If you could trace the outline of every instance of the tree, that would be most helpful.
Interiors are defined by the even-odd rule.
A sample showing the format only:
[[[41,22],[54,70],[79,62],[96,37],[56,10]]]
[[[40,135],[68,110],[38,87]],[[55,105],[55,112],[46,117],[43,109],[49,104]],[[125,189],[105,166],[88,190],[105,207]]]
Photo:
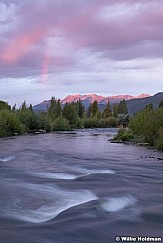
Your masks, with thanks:
[[[29,111],[33,112],[33,109],[32,104],[30,104],[29,109]]]
[[[25,101],[24,101],[21,106],[20,110],[23,111],[27,111],[27,109],[28,109]]]
[[[118,112],[119,104],[114,104],[113,107],[113,116],[118,118]]]
[[[0,100],[0,110],[9,110],[10,111],[11,110],[11,106],[10,105],[9,106],[7,102]]]
[[[90,118],[91,116],[92,105],[91,102],[87,111],[87,117]]]
[[[50,106],[48,108],[48,116],[52,122],[53,121],[56,119],[56,118],[61,116],[62,112],[62,108],[60,100],[61,99],[57,100],[54,98],[56,97],[52,97],[50,102]]]
[[[77,111],[75,107],[75,104],[74,103],[70,103],[69,105],[67,102],[63,108],[63,117],[67,119],[68,120],[70,125],[72,126],[70,127],[75,127],[77,123],[78,119],[78,116]]]
[[[78,101],[77,102],[78,110],[78,114],[79,118],[83,118],[83,117],[85,110],[81,100],[80,100]]]
[[[56,117],[55,110],[56,106],[56,102],[55,97],[52,97],[50,102],[50,106],[48,108],[48,117],[49,117],[51,121],[55,119]]]
[[[109,100],[106,106],[106,107],[103,112],[103,116],[104,118],[108,118],[108,117],[112,116],[111,106]]]
[[[121,101],[120,102],[118,108],[118,114],[124,114],[124,115],[128,114],[128,109],[126,103],[126,102],[127,101],[123,100]]]
[[[91,104],[90,103],[89,111],[90,117],[96,117],[98,113],[99,116],[99,112],[98,103],[96,100]]]
[[[60,99],[58,99],[56,103],[56,118],[61,117],[62,113],[62,107]]]

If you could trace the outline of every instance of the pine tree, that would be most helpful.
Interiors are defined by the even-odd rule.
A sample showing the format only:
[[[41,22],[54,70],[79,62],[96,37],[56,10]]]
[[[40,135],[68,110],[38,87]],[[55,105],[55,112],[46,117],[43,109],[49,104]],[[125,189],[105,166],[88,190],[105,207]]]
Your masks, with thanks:
[[[80,100],[78,101],[77,102],[78,110],[78,114],[79,118],[82,118],[84,114],[85,110],[81,100]]]
[[[19,109],[22,111],[27,111],[27,106],[25,100],[22,104],[21,108]]]
[[[128,109],[126,103],[126,102],[127,101],[123,100],[121,101],[120,102],[118,108],[118,114],[126,114],[124,115],[128,114]]]
[[[91,116],[92,106],[91,102],[90,104],[87,112],[87,117],[90,118]]]
[[[49,117],[51,121],[55,121],[54,120],[56,117],[56,102],[55,97],[52,97],[50,102],[50,106],[48,108],[48,117]]]
[[[56,103],[56,118],[61,117],[62,113],[62,107],[60,99],[58,99]]]
[[[91,108],[91,116],[93,117],[97,116],[98,111],[99,113],[98,102],[96,100],[92,103]]]
[[[107,104],[107,105],[103,112],[103,116],[104,118],[108,118],[108,117],[112,116],[111,106],[109,100]]]
[[[119,104],[114,104],[113,107],[113,115],[114,117],[118,117],[118,112]]]
[[[30,104],[29,109],[30,112],[33,112],[33,109],[32,104]]]

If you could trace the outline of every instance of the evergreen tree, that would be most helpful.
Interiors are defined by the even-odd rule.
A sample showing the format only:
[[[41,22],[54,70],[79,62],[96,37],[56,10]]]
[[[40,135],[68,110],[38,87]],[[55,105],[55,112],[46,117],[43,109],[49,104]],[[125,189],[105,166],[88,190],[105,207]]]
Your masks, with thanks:
[[[113,116],[118,118],[118,112],[119,104],[114,104],[113,107]]]
[[[92,106],[91,102],[90,104],[87,112],[87,117],[90,118],[91,116]]]
[[[99,109],[96,114],[96,117],[99,119],[101,119],[102,115]]]
[[[58,99],[56,103],[56,118],[61,117],[62,113],[62,107],[60,99]]]
[[[51,131],[53,131],[53,124],[56,117],[56,102],[55,97],[52,97],[50,102],[50,106],[48,108],[48,117]]]
[[[78,114],[79,118],[82,118],[84,114],[85,110],[81,100],[80,100],[78,101],[77,102],[78,110]]]
[[[104,118],[108,118],[108,117],[112,116],[111,106],[109,100],[106,106],[106,107],[103,112],[103,116]]]
[[[60,99],[56,100],[55,97],[52,97],[50,102],[50,106],[48,108],[48,116],[53,122],[58,116],[59,118],[62,114],[62,108],[61,104]]]
[[[29,109],[30,112],[33,112],[33,109],[32,104],[30,104]]]
[[[22,104],[21,108],[19,109],[22,111],[27,111],[27,106],[25,100]]]
[[[96,100],[92,103],[91,108],[91,117],[93,117],[97,116],[98,111],[99,113],[98,102]]]
[[[118,114],[124,114],[124,115],[128,114],[128,109],[126,103],[126,102],[127,101],[123,100],[121,101],[120,102],[118,108]]]

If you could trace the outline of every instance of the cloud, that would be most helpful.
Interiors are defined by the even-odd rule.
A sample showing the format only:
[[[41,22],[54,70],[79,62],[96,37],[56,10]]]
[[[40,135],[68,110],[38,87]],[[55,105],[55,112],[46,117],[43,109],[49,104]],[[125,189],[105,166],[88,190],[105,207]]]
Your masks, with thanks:
[[[124,84],[128,79],[128,88],[131,82],[135,77],[143,83],[145,79],[152,79],[149,76],[149,70],[154,70],[155,77],[160,83],[162,72],[160,67],[163,61],[162,55],[163,49],[163,34],[162,30],[163,22],[163,3],[158,0],[143,1],[137,0],[80,0],[76,1],[72,0],[26,0],[22,1],[18,0],[0,0],[0,78],[7,81],[12,88],[11,78],[21,79],[24,84],[25,78],[30,81],[27,91],[31,89],[45,84],[50,88],[46,90],[47,94],[57,78],[57,90],[71,87],[69,92],[74,91],[87,90],[95,90],[95,84],[99,92],[104,86],[100,88],[101,83],[105,83],[106,87],[114,86],[114,82],[123,79]],[[141,84],[135,87],[142,87]],[[156,68],[159,63],[159,69]],[[138,73],[134,76],[134,72]]]

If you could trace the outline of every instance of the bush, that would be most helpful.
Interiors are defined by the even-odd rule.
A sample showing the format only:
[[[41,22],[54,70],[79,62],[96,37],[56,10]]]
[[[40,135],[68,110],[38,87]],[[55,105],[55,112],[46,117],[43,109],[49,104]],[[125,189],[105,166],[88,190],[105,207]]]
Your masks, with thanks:
[[[114,140],[125,141],[130,141],[135,138],[134,137],[134,136],[130,130],[122,129],[121,128],[118,132],[118,133],[114,138]]]
[[[53,131],[66,131],[70,130],[70,128],[69,121],[66,119],[62,117],[59,117],[55,119],[53,123]]]
[[[20,122],[16,116],[15,114],[10,111],[5,110],[1,110],[3,111],[0,111],[0,137],[12,136],[16,134],[20,134],[24,133],[25,128],[24,127]]]
[[[51,130],[50,122],[46,114],[42,113],[38,113],[37,116],[37,129],[43,129],[44,131],[44,129],[48,132],[52,131]]]
[[[155,142],[159,135],[159,131],[162,127],[163,129],[163,112],[161,108],[157,109],[145,109],[139,112],[133,117],[130,119],[129,126],[131,130],[132,130],[134,134],[143,136],[146,142],[153,146],[155,143]]]
[[[98,119],[95,117],[91,118],[87,118],[83,119],[83,124],[84,128],[97,128],[98,126]]]
[[[28,110],[23,111],[21,110],[20,110],[16,112],[16,114],[20,122],[25,126],[26,130],[26,131],[38,129],[39,127],[38,128],[39,124],[39,119],[37,114]]]
[[[163,151],[163,129],[160,129],[158,138],[157,138],[155,142],[155,146],[158,150]]]
[[[155,147],[159,150],[163,152],[163,137],[159,137],[156,141],[155,143]]]

